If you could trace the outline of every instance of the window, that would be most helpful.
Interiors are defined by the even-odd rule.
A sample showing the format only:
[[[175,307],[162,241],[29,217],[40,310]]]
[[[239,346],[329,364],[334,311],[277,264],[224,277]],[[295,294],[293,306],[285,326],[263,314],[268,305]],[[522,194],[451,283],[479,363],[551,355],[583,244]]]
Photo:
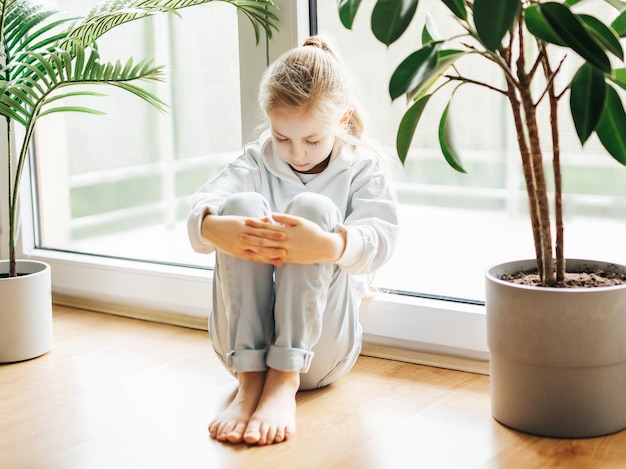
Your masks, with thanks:
[[[100,44],[103,57],[154,57],[155,63],[166,64],[167,80],[156,93],[172,106],[171,112],[163,116],[138,99],[111,89],[98,88],[111,96],[96,99],[89,105],[108,112],[106,116],[71,114],[48,116],[40,121],[33,147],[36,176],[30,196],[23,197],[21,253],[49,262],[53,268],[53,288],[57,300],[79,304],[97,303],[98,308],[107,310],[107,305],[125,305],[128,314],[157,316],[162,312],[175,322],[178,312],[198,318],[197,326],[204,326],[210,302],[210,257],[193,254],[188,244],[185,225],[190,195],[210,176],[241,151],[242,142],[250,140],[258,125],[257,84],[269,61],[300,42],[309,34],[308,1],[277,1],[283,26],[269,44],[264,37],[256,46],[252,25],[230,5],[218,1],[180,11],[184,18],[159,16],[150,21],[122,26],[104,36]],[[85,13],[97,0],[55,0],[58,8]],[[34,219],[25,215],[35,213]]]
[[[100,42],[103,59],[155,57],[157,63],[167,64],[167,81],[151,89],[172,106],[169,113],[161,113],[146,103],[117,89],[97,87],[93,91],[107,92],[107,98],[94,98],[88,105],[108,113],[104,116],[69,113],[57,114],[41,120],[37,130],[36,148],[39,173],[40,245],[45,248],[124,258],[183,264],[207,264],[206,256],[194,256],[185,238],[183,222],[188,211],[188,198],[199,185],[241,150],[242,142],[242,121],[238,23],[237,11],[231,4],[217,3],[180,11],[183,19],[170,15],[125,25],[106,34]],[[66,9],[87,9],[98,2],[58,0],[58,7]]]
[[[401,241],[395,258],[378,276],[379,286],[439,297],[484,300],[484,272],[491,266],[506,261],[535,258],[519,157],[508,104],[495,93],[467,85],[457,92],[451,115],[456,118],[455,137],[468,174],[458,173],[448,166],[440,152],[437,137],[438,118],[445,103],[438,94],[430,102],[414,139],[405,169],[400,172],[398,188],[401,205]],[[620,248],[626,233],[626,170],[606,154],[597,140],[588,142],[583,152],[572,126],[562,134],[565,217],[565,247],[567,257],[603,260],[626,263],[626,250]],[[375,1],[362,2],[350,32],[340,24],[335,2],[317,2],[318,26],[321,34],[327,34],[338,43],[356,85],[364,107],[369,112],[372,134],[394,154],[396,128],[408,106],[402,97],[392,104],[386,91],[391,73],[401,61],[420,47],[426,11],[432,16],[438,29],[445,38],[456,25],[449,10],[440,0],[421,0],[416,17],[403,37],[388,48],[376,40],[370,30],[370,17]],[[499,72],[488,68],[482,59],[458,64],[463,70],[481,71],[485,81],[498,84]],[[603,14],[616,14],[608,6]],[[561,121],[566,123],[572,119],[564,114]],[[569,59],[570,69],[576,70]]]
[[[162,116],[140,100],[106,90],[111,96],[94,100],[93,106],[108,112],[108,116],[62,115],[40,121],[35,144],[38,196],[30,198],[36,221],[23,217],[23,252],[53,264],[53,283],[57,299],[75,304],[97,302],[100,309],[118,309],[123,303],[127,314],[155,319],[162,314],[175,323],[178,313],[198,318],[192,325],[203,326],[210,302],[210,258],[191,253],[184,229],[190,196],[206,178],[239,153],[242,143],[252,138],[257,122],[256,95],[259,78],[268,63],[285,50],[301,43],[309,33],[309,2],[320,32],[331,36],[345,59],[364,107],[368,112],[373,136],[393,151],[396,127],[406,107],[402,100],[392,103],[386,94],[386,84],[395,66],[418,46],[423,15],[415,19],[410,34],[389,49],[374,40],[369,29],[369,15],[374,1],[363,1],[352,32],[340,26],[335,2],[280,0],[280,32],[270,41],[256,46],[248,20],[237,17],[232,6],[218,2],[183,12],[184,18],[165,18],[113,32],[102,44],[102,54],[155,56],[155,63],[167,63],[168,79],[157,93],[173,106],[170,113]],[[424,122],[416,138],[406,168],[398,172],[398,190],[401,203],[401,238],[395,258],[375,277],[378,286],[410,295],[380,295],[363,308],[362,320],[368,342],[486,359],[482,277],[487,267],[498,262],[534,256],[530,230],[523,212],[526,205],[515,143],[508,124],[508,108],[495,96],[468,89],[455,104],[464,110],[458,130],[469,175],[456,174],[440,156],[436,139],[436,122]],[[626,251],[618,249],[626,234],[626,171],[601,153],[597,144],[588,145],[582,153],[573,134],[566,138],[568,257],[602,258],[626,263]],[[438,1],[421,0],[420,15],[427,11],[439,20],[450,15]],[[56,0],[60,8],[86,10],[95,0]],[[601,185],[584,184],[591,170]]]

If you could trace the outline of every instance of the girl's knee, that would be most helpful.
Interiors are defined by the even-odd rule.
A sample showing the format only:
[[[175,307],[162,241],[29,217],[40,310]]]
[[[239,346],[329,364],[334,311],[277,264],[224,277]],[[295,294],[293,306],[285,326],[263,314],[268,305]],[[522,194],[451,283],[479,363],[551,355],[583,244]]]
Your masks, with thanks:
[[[244,192],[231,195],[225,199],[220,208],[220,215],[233,215],[251,217],[263,217],[269,215],[271,212],[268,202],[266,200],[261,194],[253,192]]]
[[[319,225],[328,230],[332,230],[336,224],[341,222],[340,218],[340,214],[338,209],[331,199],[323,195],[315,193],[305,192],[297,195],[289,204],[286,209],[286,213],[292,215],[302,217],[314,222]]]

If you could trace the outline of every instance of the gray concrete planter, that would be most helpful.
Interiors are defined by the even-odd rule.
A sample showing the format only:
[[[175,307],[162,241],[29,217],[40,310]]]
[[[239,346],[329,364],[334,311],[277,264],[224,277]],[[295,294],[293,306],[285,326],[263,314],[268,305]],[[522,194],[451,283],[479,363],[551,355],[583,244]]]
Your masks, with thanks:
[[[37,357],[51,350],[53,341],[52,320],[51,277],[51,269],[49,265],[40,261],[18,260],[18,277],[13,278],[0,278],[0,363],[5,363],[21,361]],[[8,261],[0,261],[0,274],[8,274]]]
[[[528,270],[536,265],[534,259],[503,264],[488,270],[486,285],[487,323],[487,337],[490,353],[491,396],[493,417],[503,424],[514,429],[533,434],[553,437],[576,438],[599,436],[626,429],[626,285],[587,289],[544,288],[523,286],[499,280],[502,274]],[[594,261],[568,260],[568,268],[589,265],[624,273],[626,267]]]

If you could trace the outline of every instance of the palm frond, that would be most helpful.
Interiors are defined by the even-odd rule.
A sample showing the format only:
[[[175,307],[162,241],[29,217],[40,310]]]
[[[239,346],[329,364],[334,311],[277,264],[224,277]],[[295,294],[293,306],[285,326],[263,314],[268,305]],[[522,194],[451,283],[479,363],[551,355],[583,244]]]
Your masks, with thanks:
[[[54,113],[73,112],[78,112],[90,114],[95,115],[104,115],[107,113],[91,108],[84,107],[78,106],[60,106],[62,107],[49,108],[41,112],[38,117],[40,118]]]
[[[30,118],[30,110],[24,107],[23,103],[11,96],[5,94],[5,95],[0,96],[0,114],[20,124],[25,127],[27,126]]]
[[[162,112],[167,105],[152,93],[132,83],[141,80],[158,81],[162,79],[162,66],[154,66],[151,61],[141,61],[135,64],[132,58],[123,63],[121,61],[101,63],[98,51],[94,49],[86,49],[79,45],[75,45],[73,54],[67,51],[58,51],[48,54],[30,51],[31,62],[22,65],[30,71],[30,75],[20,77],[6,83],[0,101],[0,114],[16,121],[25,126],[31,126],[40,117],[57,112],[72,110],[79,112],[89,112],[85,108],[73,106],[61,106],[49,108],[50,104],[64,98],[75,96],[105,96],[102,94],[87,90],[80,90],[59,94],[63,89],[80,85],[110,85],[123,89],[144,100]],[[101,113],[92,109],[93,113]]]
[[[61,94],[57,94],[48,98],[47,103],[49,104],[57,100],[62,100],[68,98],[83,96],[104,97],[108,95],[88,90],[80,90],[78,91],[74,91]]]
[[[46,5],[32,2],[16,1],[11,6],[6,12],[5,25],[5,42],[8,56],[13,57],[22,50],[34,49],[29,45],[38,38],[45,35],[49,31],[74,20],[73,18],[60,18],[59,20],[49,21],[52,17],[59,14],[60,10],[52,9]],[[54,41],[48,40],[46,43],[45,39],[43,43],[46,47],[51,45]]]
[[[59,42],[65,38],[67,33],[63,29],[68,22],[74,21],[74,18],[64,18],[54,19],[60,12],[43,4],[22,0],[14,0],[7,6],[8,2],[3,3],[6,9],[3,27],[6,61],[10,64],[18,62],[21,64],[16,67],[10,66],[4,67],[0,73],[3,79],[9,80],[23,74],[29,76],[32,72],[24,64],[33,61],[32,57],[27,56],[29,52],[40,50],[51,52]]]
[[[278,17],[272,10],[278,8],[273,0],[113,0],[96,5],[81,21],[74,24],[67,32],[68,37],[87,46],[92,44],[101,36],[115,27],[128,22],[152,16],[159,13],[168,12],[176,13],[180,9],[204,4],[214,1],[222,1],[233,5],[249,18],[255,28],[255,36],[259,41],[259,26],[263,28],[270,38],[273,30],[277,30]],[[67,41],[61,45],[66,49],[71,48],[71,42]]]

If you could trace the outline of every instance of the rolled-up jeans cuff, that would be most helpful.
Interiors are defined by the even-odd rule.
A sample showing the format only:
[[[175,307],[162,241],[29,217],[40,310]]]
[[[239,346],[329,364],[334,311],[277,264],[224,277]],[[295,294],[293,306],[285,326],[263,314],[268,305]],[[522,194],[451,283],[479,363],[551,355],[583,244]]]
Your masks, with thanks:
[[[227,364],[228,368],[237,372],[247,372],[266,371],[268,367],[266,363],[267,350],[242,349],[238,350],[234,350],[228,353],[227,358]]]
[[[271,346],[267,354],[266,361],[268,367],[282,371],[296,371],[302,373],[306,373],[309,369],[314,353],[310,351],[302,349]]]

